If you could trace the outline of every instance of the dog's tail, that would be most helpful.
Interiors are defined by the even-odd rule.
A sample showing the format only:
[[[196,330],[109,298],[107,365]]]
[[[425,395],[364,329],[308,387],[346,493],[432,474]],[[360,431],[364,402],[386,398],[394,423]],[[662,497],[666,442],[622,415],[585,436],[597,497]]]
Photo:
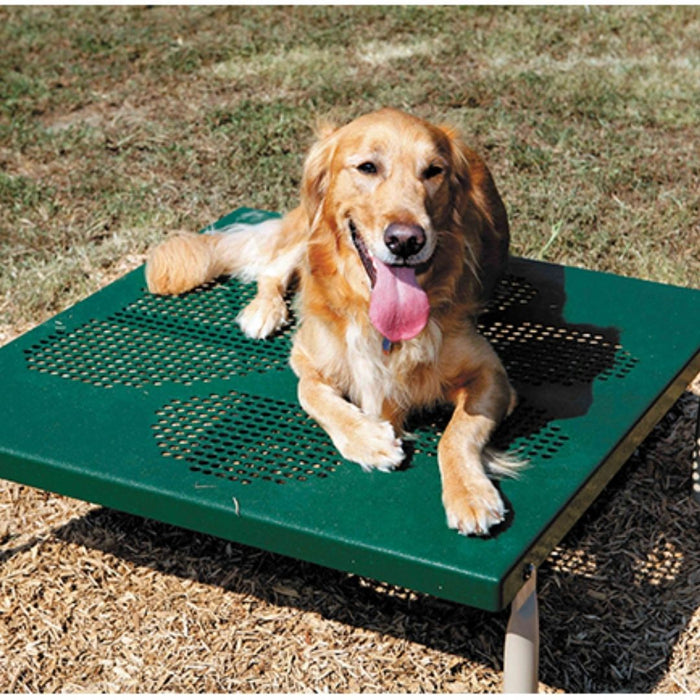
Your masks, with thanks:
[[[285,288],[301,257],[303,242],[299,235],[287,237],[288,219],[270,219],[257,224],[236,224],[208,234],[174,233],[150,252],[146,265],[146,280],[150,292],[163,295],[183,293],[224,275],[233,275],[247,282],[258,280],[262,275],[278,279],[281,287]]]
[[[487,472],[491,476],[496,479],[507,478],[517,479],[524,469],[528,468],[530,464],[528,460],[523,458],[514,451],[510,450],[506,451],[496,449],[487,445],[482,454],[483,462]]]

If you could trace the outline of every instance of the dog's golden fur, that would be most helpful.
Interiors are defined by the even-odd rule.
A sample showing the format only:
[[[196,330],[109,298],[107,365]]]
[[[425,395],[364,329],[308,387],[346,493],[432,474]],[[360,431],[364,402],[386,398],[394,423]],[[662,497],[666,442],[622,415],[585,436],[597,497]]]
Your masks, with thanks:
[[[455,410],[437,448],[448,525],[464,534],[484,533],[503,520],[505,511],[501,497],[485,473],[484,464],[493,455],[486,446],[493,429],[513,407],[516,400],[502,364],[486,340],[476,332],[474,318],[503,271],[507,261],[509,234],[505,209],[485,163],[450,130],[389,108],[360,118],[340,128],[325,128],[311,149],[304,168],[300,205],[280,220],[208,235],[176,234],[151,251],[146,272],[150,291],[160,294],[179,294],[225,273],[257,281],[257,294],[237,319],[245,333],[253,337],[266,337],[288,320],[283,296],[293,276],[299,275],[298,326],[291,354],[291,366],[299,378],[298,393],[301,406],[324,428],[342,455],[368,469],[394,470],[406,459],[400,436],[409,411],[448,402]],[[418,319],[418,331],[404,332],[402,315],[417,315],[412,310],[393,313],[390,302],[372,300],[380,267],[391,285],[399,285],[393,278],[405,275],[407,294],[430,306],[428,316]],[[392,342],[385,338],[384,323],[397,326],[404,335]],[[380,322],[369,311],[373,302],[379,309]],[[396,230],[401,241],[389,237]]]

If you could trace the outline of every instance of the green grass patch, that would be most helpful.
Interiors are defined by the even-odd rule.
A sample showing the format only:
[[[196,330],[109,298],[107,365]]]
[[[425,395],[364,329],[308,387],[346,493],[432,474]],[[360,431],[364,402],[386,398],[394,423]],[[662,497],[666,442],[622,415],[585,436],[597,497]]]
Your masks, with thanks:
[[[698,111],[697,99],[700,71],[697,44],[700,22],[695,8],[685,7],[195,7],[0,7],[0,163],[0,253],[6,261],[1,282],[0,324],[19,325],[35,322],[98,287],[126,255],[140,256],[171,227],[198,229],[239,205],[288,210],[297,200],[302,161],[319,117],[341,122],[388,104],[430,119],[453,123],[488,161],[509,209],[515,253],[678,284],[700,286]]]

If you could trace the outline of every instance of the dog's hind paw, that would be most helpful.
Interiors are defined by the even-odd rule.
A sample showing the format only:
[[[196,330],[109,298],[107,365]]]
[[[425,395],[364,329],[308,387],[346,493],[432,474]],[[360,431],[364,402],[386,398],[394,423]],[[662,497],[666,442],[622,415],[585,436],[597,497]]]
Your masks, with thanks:
[[[283,298],[256,297],[238,314],[236,321],[247,337],[258,339],[266,338],[288,322],[288,309]]]

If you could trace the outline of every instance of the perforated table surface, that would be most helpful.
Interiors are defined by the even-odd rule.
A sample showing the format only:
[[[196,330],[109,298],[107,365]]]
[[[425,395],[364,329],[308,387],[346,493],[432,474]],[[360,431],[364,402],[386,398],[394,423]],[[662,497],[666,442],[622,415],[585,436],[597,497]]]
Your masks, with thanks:
[[[489,538],[465,538],[446,528],[435,447],[450,412],[439,412],[414,419],[415,444],[409,467],[393,473],[367,473],[340,458],[323,431],[301,411],[296,398],[296,379],[287,364],[293,328],[263,342],[244,338],[233,319],[255,290],[230,279],[178,297],[157,297],[148,294],[140,268],[0,349],[0,477],[398,585],[492,611],[506,607],[520,587],[525,565],[539,565],[700,369],[700,292],[517,258],[479,326],[501,356],[520,395],[520,405],[494,437],[495,444],[519,449],[532,464],[520,479],[504,481],[500,487],[510,512],[507,522]],[[213,226],[263,218],[271,214],[241,208]]]

